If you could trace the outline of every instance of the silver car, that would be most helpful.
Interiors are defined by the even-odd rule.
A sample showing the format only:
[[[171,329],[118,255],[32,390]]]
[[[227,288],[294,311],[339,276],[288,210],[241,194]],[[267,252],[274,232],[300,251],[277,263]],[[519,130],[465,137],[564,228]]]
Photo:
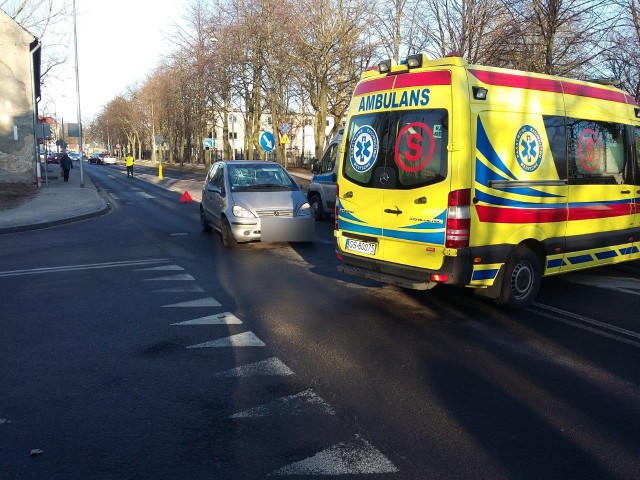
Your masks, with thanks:
[[[221,161],[213,164],[205,179],[200,207],[200,215],[202,230],[206,232],[214,229],[220,232],[225,247],[233,248],[239,243],[255,241],[272,242],[313,242],[315,231],[315,222],[308,202],[300,187],[280,164],[271,162],[253,161]]]

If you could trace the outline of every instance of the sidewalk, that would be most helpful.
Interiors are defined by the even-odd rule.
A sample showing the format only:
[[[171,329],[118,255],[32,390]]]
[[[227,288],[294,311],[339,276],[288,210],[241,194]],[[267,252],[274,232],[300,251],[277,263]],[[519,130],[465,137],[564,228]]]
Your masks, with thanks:
[[[42,172],[43,183],[36,196],[32,199],[16,208],[0,211],[0,234],[31,230],[59,225],[101,215],[107,212],[109,207],[106,201],[98,194],[97,189],[84,171],[84,188],[80,188],[80,162],[74,162],[74,168],[70,171],[69,182],[64,182],[58,165],[48,165],[49,182],[45,183],[45,171]]]

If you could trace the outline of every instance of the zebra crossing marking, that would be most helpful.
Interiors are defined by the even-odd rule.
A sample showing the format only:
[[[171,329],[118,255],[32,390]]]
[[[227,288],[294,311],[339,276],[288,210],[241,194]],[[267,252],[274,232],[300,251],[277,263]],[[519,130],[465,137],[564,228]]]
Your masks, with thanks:
[[[238,334],[203,343],[190,346],[186,348],[212,348],[235,347],[264,347],[267,345],[259,339],[253,332],[249,331]]]
[[[214,377],[219,377],[234,378],[241,377],[264,376],[289,376],[294,375],[294,372],[279,359],[274,357],[268,359],[253,363],[236,367],[226,371],[215,374]]]
[[[204,291],[200,286],[196,285],[188,285],[181,287],[175,287],[155,290],[150,293],[199,293]]]
[[[256,407],[232,415],[228,418],[251,418],[271,416],[280,416],[291,415],[295,416],[319,414],[335,415],[335,411],[321,398],[310,389],[297,394],[281,398],[269,403]]]
[[[235,316],[229,312],[226,312],[221,314],[211,315],[195,319],[171,324],[172,325],[178,325],[182,326],[189,325],[223,325],[242,324],[243,322]]]
[[[379,451],[357,434],[355,439],[349,442],[341,442],[311,457],[294,463],[273,472],[268,476],[303,475],[342,475],[365,474],[382,474],[397,473],[398,469]]]
[[[143,279],[146,281],[195,281],[195,278],[189,274],[175,274],[177,275],[173,275],[162,277]]]
[[[201,307],[218,307],[222,305],[216,300],[212,297],[207,297],[205,298],[195,300],[182,302],[174,304],[168,305],[163,306],[162,308],[178,308]]]

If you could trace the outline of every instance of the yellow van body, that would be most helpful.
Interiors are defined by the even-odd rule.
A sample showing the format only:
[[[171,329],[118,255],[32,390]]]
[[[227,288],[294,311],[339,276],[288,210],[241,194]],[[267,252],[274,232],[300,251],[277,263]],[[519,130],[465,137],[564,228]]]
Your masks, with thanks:
[[[335,232],[340,271],[409,288],[426,289],[442,283],[479,288],[479,292],[511,308],[521,308],[533,302],[543,276],[640,258],[640,123],[637,118],[638,106],[632,97],[611,86],[531,73],[472,65],[457,56],[431,61],[423,54],[409,57],[408,65],[386,64],[388,72],[364,71],[351,100],[340,152]]]

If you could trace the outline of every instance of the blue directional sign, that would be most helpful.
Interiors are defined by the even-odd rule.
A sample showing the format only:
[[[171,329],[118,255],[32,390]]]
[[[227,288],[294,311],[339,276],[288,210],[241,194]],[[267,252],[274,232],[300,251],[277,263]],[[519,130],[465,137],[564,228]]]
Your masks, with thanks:
[[[259,140],[260,142],[261,147],[267,152],[269,152],[273,150],[275,146],[275,139],[274,135],[270,132],[269,132],[264,131],[261,135]]]
[[[207,148],[214,148],[215,146],[215,140],[211,138],[204,138],[203,141],[204,147]]]

